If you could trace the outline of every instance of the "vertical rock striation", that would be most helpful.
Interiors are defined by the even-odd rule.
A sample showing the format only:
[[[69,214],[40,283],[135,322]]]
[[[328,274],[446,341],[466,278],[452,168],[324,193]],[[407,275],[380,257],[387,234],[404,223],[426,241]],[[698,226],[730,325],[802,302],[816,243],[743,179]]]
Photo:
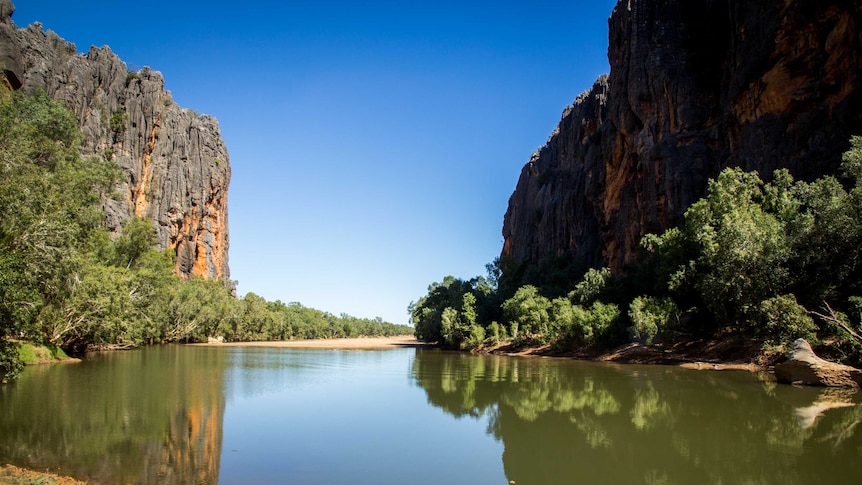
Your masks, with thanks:
[[[681,224],[684,211],[705,194],[706,182],[730,165],[758,171],[767,180],[776,168],[787,168],[798,178],[809,179],[835,172],[851,135],[862,133],[862,5],[855,1],[769,0],[750,2],[742,0],[665,1],[647,0],[620,0],[609,19],[609,59],[612,70],[564,111],[559,127],[523,169],[504,219],[502,257],[533,265],[548,256],[567,258],[577,268],[609,265],[617,271],[635,258],[641,236]]]
[[[145,67],[137,72],[129,72],[126,65],[107,47],[91,47],[86,54],[76,54],[76,47],[36,23],[25,28],[17,28],[10,18],[14,8],[9,0],[0,0],[0,63],[10,88],[32,93],[41,89],[50,96],[65,103],[78,117],[84,137],[81,147],[82,155],[110,158],[116,161],[123,173],[114,198],[104,200],[108,229],[117,232],[125,220],[133,216],[141,216],[153,221],[159,247],[175,249],[177,257],[176,272],[182,276],[196,275],[229,282],[227,196],[230,174],[229,158],[216,119],[180,107],[173,101],[160,73]]]

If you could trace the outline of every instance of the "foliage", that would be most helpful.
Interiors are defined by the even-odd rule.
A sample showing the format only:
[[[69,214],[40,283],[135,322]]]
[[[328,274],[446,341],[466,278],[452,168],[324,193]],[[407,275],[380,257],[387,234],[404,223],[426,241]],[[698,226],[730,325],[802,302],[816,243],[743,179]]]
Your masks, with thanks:
[[[781,342],[789,342],[799,338],[804,338],[810,341],[814,341],[816,337],[815,333],[817,328],[813,320],[804,307],[798,304],[794,295],[789,294],[774,297],[764,300],[760,305],[760,319],[759,323],[767,335]]]
[[[133,217],[125,222],[123,226],[122,232],[114,241],[112,246],[113,252],[108,257],[112,259],[112,263],[116,266],[129,268],[135,265],[142,256],[155,246],[156,242],[155,232],[151,221],[141,217]]]
[[[14,342],[2,336],[0,339],[0,385],[18,377],[23,367],[23,364],[18,354],[18,349]]]
[[[551,302],[545,297],[541,295],[536,287],[531,285],[525,285],[518,289],[513,297],[507,300],[503,304],[504,315],[517,331],[513,331],[513,336],[528,341],[534,340],[541,341],[545,340],[548,335],[550,327],[550,316]]]
[[[112,114],[109,121],[109,126],[112,132],[119,133],[125,131],[126,123],[127,125],[129,119],[129,115],[124,110],[120,109]]]
[[[164,331],[163,339],[169,341],[189,341],[204,340],[208,337],[218,335],[233,336],[237,329],[241,327],[238,323],[241,306],[230,294],[229,290],[220,282],[193,277],[176,288],[168,303],[168,316],[166,320],[168,324]]]
[[[112,185],[116,171],[115,167],[98,159],[82,160],[78,153],[78,136],[77,122],[72,114],[42,92],[30,97],[16,93],[1,92],[0,97],[0,284],[0,340],[11,337],[40,339],[43,315],[56,316],[58,308],[74,289],[79,271],[83,263],[82,250],[86,249],[92,233],[100,226],[103,216],[98,206],[100,198]],[[14,375],[18,368],[12,348],[4,341],[0,354],[3,375]]]
[[[619,323],[621,315],[617,304],[607,304],[597,301],[588,307],[577,305],[572,306],[571,324],[562,331],[558,340],[558,346],[573,348],[591,347],[603,344],[608,345],[615,341],[613,333],[615,326]]]
[[[484,341],[484,329],[476,325],[476,298],[472,293],[468,292],[462,295],[462,302],[460,310],[452,307],[448,307],[444,308],[441,314],[441,334],[446,345],[456,348],[462,348],[473,347]]]
[[[606,288],[611,279],[611,273],[609,267],[598,269],[590,268],[583,276],[580,282],[576,285],[574,290],[569,295],[569,299],[581,305],[589,304],[596,300]]]
[[[428,294],[407,308],[415,330],[414,335],[421,341],[436,342],[451,348],[474,348],[484,341],[486,324],[479,323],[492,321],[500,311],[497,302],[496,279],[492,265],[489,265],[489,278],[479,277],[466,281],[449,276],[445,277],[441,283],[434,283],[428,287]]]
[[[789,248],[782,225],[775,215],[764,210],[762,183],[755,173],[745,173],[738,169],[729,169],[722,172],[717,180],[709,183],[708,197],[697,202],[686,212],[686,234],[697,246],[699,254],[695,264],[697,275],[693,282],[707,308],[718,321],[725,324],[749,321],[761,302],[786,288],[788,275],[784,263],[789,258]]]
[[[644,338],[647,344],[651,344],[656,336],[667,337],[679,320],[679,312],[673,300],[667,297],[662,298],[639,296],[632,301],[629,307],[628,316],[632,323],[636,338]]]
[[[818,328],[805,308],[817,308],[827,301],[844,307],[860,285],[860,251],[862,247],[862,194],[858,179],[851,181],[853,188],[848,192],[836,178],[827,176],[812,182],[795,181],[786,170],[776,171],[771,182],[765,184],[755,172],[745,173],[738,169],[727,169],[709,184],[707,196],[688,209],[684,228],[670,230],[659,236],[651,234],[642,240],[652,264],[653,287],[662,289],[685,307],[701,307],[697,326],[688,330],[709,330],[702,322],[712,322],[713,326],[730,328],[767,341],[784,342],[800,336],[810,339],[829,328]],[[844,157],[843,172],[853,177],[857,177],[862,138],[853,137],[853,147]]]

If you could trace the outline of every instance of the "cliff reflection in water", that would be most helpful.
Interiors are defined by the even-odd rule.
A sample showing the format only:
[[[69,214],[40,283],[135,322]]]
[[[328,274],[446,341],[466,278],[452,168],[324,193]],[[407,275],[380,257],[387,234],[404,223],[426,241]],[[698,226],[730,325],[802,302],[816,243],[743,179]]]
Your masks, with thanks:
[[[765,376],[741,372],[690,371],[672,367],[624,366],[556,360],[483,356],[418,350],[412,371],[414,380],[427,392],[428,402],[455,416],[488,419],[488,433],[504,443],[503,464],[507,478],[518,484],[569,483],[857,483],[862,474],[862,430],[856,429],[862,418],[860,394],[776,385]]]
[[[41,470],[48,469],[99,483],[218,483],[222,440],[222,424],[225,406],[223,391],[224,353],[209,349],[169,346],[126,352],[112,352],[75,364],[42,366],[28,369],[20,381],[11,386],[0,386],[0,407],[5,415],[0,422],[0,461]],[[121,360],[123,365],[104,365],[103,359]]]

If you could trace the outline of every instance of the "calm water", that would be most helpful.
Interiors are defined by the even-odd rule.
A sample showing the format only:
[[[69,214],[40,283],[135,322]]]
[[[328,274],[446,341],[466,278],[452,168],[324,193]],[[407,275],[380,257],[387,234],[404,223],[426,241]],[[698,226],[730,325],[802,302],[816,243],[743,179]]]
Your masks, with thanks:
[[[649,484],[862,483],[862,393],[778,386],[762,376],[747,373],[690,371],[667,367],[605,365],[558,360],[480,356],[424,350],[348,351],[174,347],[100,354],[81,363],[27,368],[18,383],[0,387],[0,462],[53,471],[101,483],[478,484],[645,483]]]

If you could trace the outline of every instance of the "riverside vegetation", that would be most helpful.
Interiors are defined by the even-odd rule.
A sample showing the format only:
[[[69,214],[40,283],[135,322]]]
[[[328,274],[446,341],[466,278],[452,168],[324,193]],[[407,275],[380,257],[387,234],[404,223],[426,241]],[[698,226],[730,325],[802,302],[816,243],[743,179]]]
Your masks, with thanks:
[[[252,293],[239,300],[223,282],[193,278],[184,280],[174,275],[175,257],[172,251],[155,250],[155,231],[150,221],[138,217],[126,221],[121,234],[113,239],[103,225],[105,214],[100,208],[102,199],[112,196],[112,187],[121,173],[109,155],[82,160],[78,150],[80,138],[76,116],[43,93],[31,96],[0,89],[0,381],[12,380],[21,370],[18,340],[40,343],[76,354],[94,347],[120,346],[127,347],[156,343],[201,341],[218,335],[229,341],[300,339],[408,334],[412,327],[345,315],[336,316],[295,303],[270,302]]]
[[[684,226],[642,238],[640,258],[617,275],[606,269],[591,269],[581,276],[565,271],[565,262],[549,259],[544,264],[531,267],[498,260],[487,266],[489,276],[463,280],[449,276],[430,286],[427,294],[408,307],[417,338],[452,348],[473,349],[507,340],[521,346],[549,344],[559,352],[607,349],[636,339],[647,344],[680,342],[734,337],[760,343],[762,350],[778,356],[795,338],[806,338],[833,359],[854,365],[862,363],[862,196],[862,137],[853,137],[841,164],[841,177],[828,176],[809,182],[794,180],[787,170],[778,170],[767,183],[757,173],[728,168],[709,183],[706,196],[687,209]]]

